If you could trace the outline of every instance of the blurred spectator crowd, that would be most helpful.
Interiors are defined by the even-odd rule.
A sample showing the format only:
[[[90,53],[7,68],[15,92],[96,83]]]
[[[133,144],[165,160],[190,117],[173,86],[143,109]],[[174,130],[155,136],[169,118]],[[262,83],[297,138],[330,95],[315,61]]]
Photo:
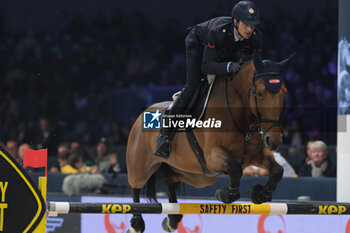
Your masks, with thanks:
[[[92,22],[88,22],[78,15],[72,16],[68,24],[54,32],[29,32],[12,34],[2,30],[0,38],[0,71],[1,79],[0,92],[2,96],[0,104],[0,140],[5,144],[12,139],[19,145],[26,143],[33,149],[48,148],[50,153],[69,163],[65,155],[56,150],[61,143],[75,141],[83,146],[95,146],[102,136],[112,145],[122,145],[126,143],[128,132],[130,128],[111,118],[109,113],[112,104],[111,92],[122,88],[145,87],[164,85],[183,85],[185,81],[185,56],[184,39],[188,30],[176,19],[170,18],[155,25],[139,11],[126,16],[116,8],[112,15],[107,17],[99,13]],[[337,14],[329,9],[316,18],[309,11],[302,17],[297,19],[290,16],[281,9],[276,9],[273,21],[265,17],[259,27],[263,34],[263,58],[280,61],[294,52],[298,52],[292,67],[286,74],[286,81],[288,89],[284,114],[285,144],[296,146],[304,146],[308,139],[322,137],[322,122],[313,118],[322,114],[320,107],[329,106],[328,110],[336,112],[337,42]],[[200,19],[194,19],[188,26],[198,23]],[[326,143],[336,143],[325,138]],[[218,12],[214,16],[224,15]]]
[[[60,143],[55,154],[58,156],[50,156],[48,162],[48,168],[51,173],[74,174],[82,174],[83,180],[85,176],[87,185],[90,178],[85,175],[102,174],[112,174],[112,179],[116,178],[118,173],[126,173],[125,154],[118,155],[116,151],[105,138],[101,138],[95,146],[91,147],[82,146],[77,140],[70,143]],[[281,152],[273,152],[276,162],[284,168],[283,177],[289,177],[307,176],[310,177],[336,177],[336,155],[331,152],[332,148],[328,148],[327,144],[320,140],[309,140],[305,147],[305,151],[301,152],[296,161],[285,155],[282,149]],[[9,140],[5,147],[10,154],[17,162],[23,166],[24,157],[26,153],[25,149],[32,149],[28,143],[23,143],[19,145],[17,141],[13,140]],[[251,165],[249,166],[243,166],[243,176],[269,176],[269,170]],[[44,168],[33,168],[27,166],[23,168],[28,172],[42,172]],[[70,182],[75,183],[72,179]]]
[[[97,174],[95,173],[110,174],[117,174],[121,172],[125,172],[125,164],[120,165],[116,151],[112,150],[110,143],[105,138],[101,138],[95,146],[90,148],[83,146],[78,142],[74,141],[70,143],[62,143],[58,145],[57,149],[54,153],[56,156],[49,157],[48,164],[49,171],[53,173],[73,174],[84,173]],[[6,143],[5,147],[9,153],[19,164],[23,166],[24,157],[27,149],[32,149],[32,147],[27,143],[18,144],[18,142],[14,140],[10,140]],[[41,168],[24,167],[28,172],[37,171],[41,171]],[[122,163],[126,163],[124,159]]]

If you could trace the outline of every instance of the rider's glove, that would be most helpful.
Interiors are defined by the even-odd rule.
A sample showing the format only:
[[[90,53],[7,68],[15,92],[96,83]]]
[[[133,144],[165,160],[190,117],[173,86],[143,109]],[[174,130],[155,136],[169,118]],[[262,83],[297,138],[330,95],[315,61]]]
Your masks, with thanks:
[[[227,65],[227,70],[229,73],[234,74],[238,72],[240,68],[240,64],[236,62],[229,62]]]

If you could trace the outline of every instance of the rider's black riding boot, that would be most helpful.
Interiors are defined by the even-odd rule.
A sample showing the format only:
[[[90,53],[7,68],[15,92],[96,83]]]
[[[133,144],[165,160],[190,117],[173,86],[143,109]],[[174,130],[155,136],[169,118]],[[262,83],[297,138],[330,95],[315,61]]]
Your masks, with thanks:
[[[170,153],[170,144],[172,137],[174,133],[174,129],[170,128],[164,128],[162,127],[157,137],[157,146],[155,151],[154,154],[163,158],[168,158]],[[167,109],[167,110],[163,113],[171,115],[170,114]]]
[[[169,157],[171,148],[170,147],[171,142],[175,134],[176,131],[177,130],[171,127],[166,128],[162,127],[157,137],[157,145],[156,150],[153,154],[167,159]],[[184,102],[180,94],[172,104],[165,111],[163,115],[175,115],[180,113],[184,110],[185,106]]]

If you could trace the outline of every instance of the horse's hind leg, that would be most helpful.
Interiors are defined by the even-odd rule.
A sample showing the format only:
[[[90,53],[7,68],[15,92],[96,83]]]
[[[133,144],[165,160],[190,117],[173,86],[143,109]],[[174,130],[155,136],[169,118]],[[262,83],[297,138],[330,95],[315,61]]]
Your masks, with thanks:
[[[178,225],[181,220],[183,216],[180,214],[169,214],[168,217],[165,218],[162,223],[162,227],[164,231],[169,232],[173,232],[177,229]],[[177,203],[176,190],[178,183],[174,182],[170,182],[166,180],[164,180],[166,187],[167,192],[168,194],[169,202],[172,203]]]
[[[130,221],[131,227],[132,228],[128,229],[127,233],[140,233],[144,232],[145,228],[145,224],[141,214],[133,214],[133,216],[131,220]],[[134,203],[139,203],[140,201],[140,195],[141,189],[130,188],[131,193],[133,198]]]
[[[179,184],[179,183],[175,181],[178,175],[167,165],[166,164],[162,164],[159,170],[159,174],[165,186],[168,195],[168,199],[170,203],[177,203],[176,191]],[[171,232],[175,231],[177,229],[178,225],[182,218],[182,215],[178,214],[170,214],[165,218],[162,223],[162,227],[164,231]]]

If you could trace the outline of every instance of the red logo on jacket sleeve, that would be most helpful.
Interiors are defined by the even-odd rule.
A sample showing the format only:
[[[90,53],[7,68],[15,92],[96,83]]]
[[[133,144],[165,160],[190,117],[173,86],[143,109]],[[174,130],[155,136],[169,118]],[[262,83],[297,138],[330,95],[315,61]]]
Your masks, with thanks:
[[[208,43],[208,47],[213,49],[214,47],[215,49],[215,44],[211,45],[212,44]]]

